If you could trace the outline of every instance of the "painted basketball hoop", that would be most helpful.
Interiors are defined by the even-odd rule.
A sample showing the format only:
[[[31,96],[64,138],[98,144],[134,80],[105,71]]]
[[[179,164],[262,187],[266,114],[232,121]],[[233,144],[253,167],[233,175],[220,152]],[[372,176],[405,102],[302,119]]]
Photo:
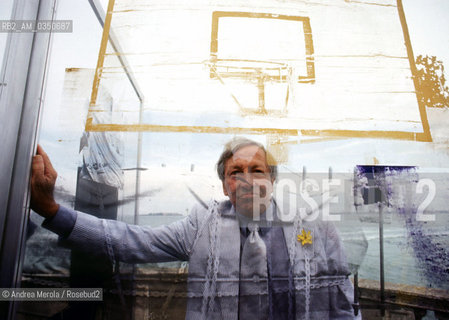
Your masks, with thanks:
[[[245,60],[231,59],[218,59],[220,60],[210,61],[206,63],[210,67],[211,78],[216,78],[225,84],[224,78],[230,78],[245,79],[256,82],[258,90],[258,98],[259,104],[256,113],[264,114],[268,114],[265,104],[265,83],[269,81],[287,81],[292,68],[287,63],[270,61]],[[288,89],[287,93],[286,104],[288,101]]]
[[[218,11],[213,13],[212,20],[211,49],[210,58],[206,63],[210,71],[210,78],[217,79],[224,85],[228,84],[227,79],[234,79],[247,80],[254,83],[257,87],[258,93],[258,110],[244,108],[232,92],[230,94],[242,110],[252,113],[263,114],[274,113],[266,105],[267,84],[284,83],[288,84],[281,90],[286,90],[284,101],[277,100],[278,105],[285,104],[284,108],[277,108],[277,112],[285,113],[293,89],[298,82],[314,83],[315,79],[315,71],[314,67],[312,34],[308,17],[292,16],[265,13],[243,12],[228,12]]]

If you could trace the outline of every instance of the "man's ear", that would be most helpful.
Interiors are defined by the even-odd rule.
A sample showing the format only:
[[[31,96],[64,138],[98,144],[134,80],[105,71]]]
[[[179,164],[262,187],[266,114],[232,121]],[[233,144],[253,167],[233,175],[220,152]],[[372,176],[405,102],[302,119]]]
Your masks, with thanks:
[[[222,182],[223,192],[225,196],[229,196],[228,192],[226,188],[224,180]]]

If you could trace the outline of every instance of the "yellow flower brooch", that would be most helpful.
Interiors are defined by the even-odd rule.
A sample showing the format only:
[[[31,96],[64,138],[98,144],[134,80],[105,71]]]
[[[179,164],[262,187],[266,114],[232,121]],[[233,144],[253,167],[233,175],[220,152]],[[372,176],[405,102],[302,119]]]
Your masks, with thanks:
[[[307,231],[307,232],[303,229],[301,234],[297,235],[297,240],[299,243],[300,241],[303,247],[306,244],[312,244],[312,238],[311,231]]]

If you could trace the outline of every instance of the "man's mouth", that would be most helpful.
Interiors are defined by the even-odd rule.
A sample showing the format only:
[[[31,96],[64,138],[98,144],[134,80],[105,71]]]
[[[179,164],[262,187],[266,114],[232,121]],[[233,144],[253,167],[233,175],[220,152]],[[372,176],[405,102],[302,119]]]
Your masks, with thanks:
[[[243,193],[245,194],[240,194],[239,197],[242,198],[250,198],[254,197],[254,194],[252,193]]]

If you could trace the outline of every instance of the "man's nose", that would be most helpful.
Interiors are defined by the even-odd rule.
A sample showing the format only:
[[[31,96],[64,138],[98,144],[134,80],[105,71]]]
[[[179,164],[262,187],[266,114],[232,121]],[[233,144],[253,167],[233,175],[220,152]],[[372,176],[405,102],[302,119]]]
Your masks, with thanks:
[[[245,173],[240,173],[237,177],[238,180],[248,186],[253,186],[254,180],[254,174],[252,173],[248,173],[249,172]]]

